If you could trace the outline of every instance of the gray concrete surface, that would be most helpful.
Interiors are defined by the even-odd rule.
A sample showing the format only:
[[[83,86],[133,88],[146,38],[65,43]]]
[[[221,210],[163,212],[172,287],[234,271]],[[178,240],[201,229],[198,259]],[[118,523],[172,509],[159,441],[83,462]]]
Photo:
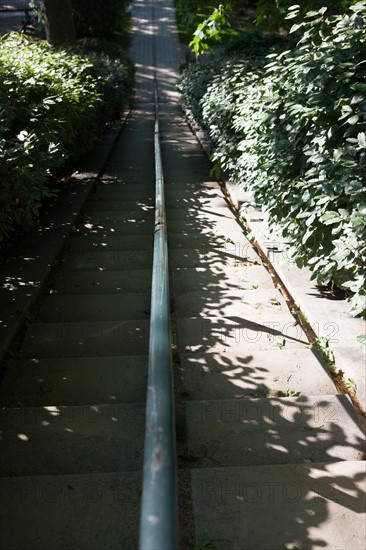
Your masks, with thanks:
[[[143,355],[129,356],[101,356],[24,359],[10,360],[7,373],[1,388],[1,406],[15,406],[19,407],[56,405],[93,405],[97,403],[143,403],[146,395],[147,365],[147,357]]]
[[[190,401],[187,405],[187,454],[198,450],[193,467],[230,467],[272,464],[298,464],[316,462],[334,462],[340,460],[362,460],[364,453],[364,442],[363,433],[349,398],[341,395],[319,396],[307,396],[302,397],[264,398],[245,397],[241,399]]]
[[[0,411],[0,420],[2,428],[2,436],[0,462],[0,470],[4,476],[8,472],[18,475],[44,475],[81,474],[139,470],[142,466],[145,418],[145,404],[128,403],[130,404],[110,404],[63,406],[50,405],[41,407],[7,408]]]
[[[355,461],[342,461],[330,464],[314,464],[263,466],[228,468],[197,469],[192,472],[194,511],[198,534],[208,533],[210,540],[218,544],[219,548],[225,550],[241,550],[245,548],[260,550],[290,550],[294,548],[305,550],[312,548],[326,548],[333,550],[361,550],[365,548],[366,525],[364,512],[365,500],[365,462]]]
[[[141,472],[115,472],[113,473],[48,476],[28,476],[0,478],[0,489],[2,496],[0,507],[2,516],[6,518],[2,527],[2,545],[12,550],[41,550],[58,549],[99,550],[104,547],[115,550],[120,549],[133,550],[137,549],[138,539],[136,527],[136,517],[138,517],[141,492]],[[22,514],[19,519],[20,509]]]
[[[286,250],[286,244],[274,231],[270,229],[261,208],[254,204],[251,195],[238,187],[234,182],[230,181],[228,174],[223,174],[223,181],[227,192],[232,202],[240,212],[244,222],[263,251],[269,259],[277,274],[290,294],[305,316],[317,337],[328,339],[336,361],[336,368],[344,373],[344,378],[346,382],[350,379],[354,380],[358,400],[366,411],[366,348],[357,341],[357,336],[366,333],[366,321],[351,316],[345,299],[334,298],[319,290],[316,286],[316,281],[311,279],[311,271],[306,268],[299,269],[289,260]],[[212,144],[205,133],[196,125],[190,127],[208,156],[212,150]]]
[[[189,398],[195,401],[207,398],[215,400],[222,399],[240,399],[246,396],[259,397],[271,397],[291,391],[303,395],[335,394],[336,391],[328,370],[325,366],[321,368],[322,364],[319,355],[308,349],[294,349],[284,354],[282,349],[263,351],[254,350],[245,354],[226,353],[220,354],[190,353],[182,353],[180,357],[184,389],[188,392]]]

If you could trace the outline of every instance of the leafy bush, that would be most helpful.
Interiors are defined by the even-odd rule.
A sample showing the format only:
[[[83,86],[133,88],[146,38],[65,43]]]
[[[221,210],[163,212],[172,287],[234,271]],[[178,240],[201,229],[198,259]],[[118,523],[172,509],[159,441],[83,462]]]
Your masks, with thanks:
[[[100,114],[102,121],[109,121],[118,119],[121,115],[121,111],[129,102],[131,98],[134,72],[134,67],[131,61],[120,53],[119,58],[114,58],[104,53],[99,53],[93,52],[89,49],[75,48],[70,51],[75,51],[80,58],[85,60],[90,65],[89,70],[90,77],[98,83],[98,91],[101,95]]]
[[[212,82],[215,76],[219,71],[221,66],[226,67],[227,60],[223,58],[218,58],[220,59],[202,64],[190,64],[185,65],[180,79],[178,83],[178,88],[181,94],[181,99],[185,107],[186,112],[191,121],[195,121],[202,125],[204,125],[202,114],[202,108],[201,101],[208,87]]]
[[[192,36],[197,26],[200,22],[211,14],[214,9],[219,7],[221,0],[175,0],[175,8],[178,30],[181,41],[188,44],[192,38]]]
[[[178,87],[187,113],[190,118],[204,126],[207,122],[211,127],[211,121],[210,117],[203,118],[203,97],[210,89],[214,90],[214,94],[219,93],[221,99],[217,101],[213,100],[217,113],[234,107],[231,115],[235,115],[235,102],[231,99],[226,99],[227,94],[236,93],[236,85],[246,79],[246,74],[256,70],[262,71],[266,63],[265,55],[272,51],[282,51],[288,43],[284,38],[277,35],[263,35],[256,31],[246,31],[241,34],[239,38],[229,42],[224,55],[215,58],[209,62],[183,65]],[[232,78],[239,81],[235,84],[227,80]],[[221,129],[224,129],[224,124],[220,124]],[[211,102],[207,99],[206,106]],[[226,123],[225,128],[230,125]],[[250,82],[250,78],[245,81]],[[224,93],[220,92],[225,89]]]
[[[289,242],[298,266],[308,265],[313,271],[313,276],[325,283],[331,282],[354,293],[350,300],[352,314],[366,314],[366,194],[365,190],[366,146],[365,124],[366,116],[366,2],[358,2],[347,15],[326,17],[324,9],[311,13],[292,29],[294,40],[293,47],[282,53],[268,56],[265,69],[247,72],[243,63],[228,63],[225,69],[220,65],[201,101],[203,121],[209,129],[216,146],[214,158],[224,168],[229,168],[238,183],[253,192],[257,201],[263,204],[269,215],[271,223],[275,224]],[[292,9],[289,17],[298,17],[297,10]]]
[[[206,51],[214,52],[213,48],[211,44],[217,42],[221,42],[222,38],[222,28],[228,24],[227,17],[224,6],[220,4],[212,13],[209,17],[199,24],[197,28],[194,32],[193,37],[189,44],[189,46],[196,55],[197,57],[201,55]]]
[[[131,69],[122,63],[82,51],[56,50],[44,42],[32,42],[23,36],[15,33],[0,42],[0,172],[1,177],[0,194],[0,240],[18,224],[29,222],[37,215],[43,197],[51,194],[46,180],[53,170],[63,164],[67,158],[80,156],[91,148],[106,121],[117,117],[124,103],[128,102],[131,83]]]

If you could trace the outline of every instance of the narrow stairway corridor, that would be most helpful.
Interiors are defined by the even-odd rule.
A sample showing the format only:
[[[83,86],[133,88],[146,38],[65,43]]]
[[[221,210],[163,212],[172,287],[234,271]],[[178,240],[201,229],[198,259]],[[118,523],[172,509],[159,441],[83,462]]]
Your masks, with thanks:
[[[134,105],[102,177],[88,201],[81,222],[72,236],[60,267],[50,284],[50,289],[30,319],[19,351],[9,359],[0,394],[1,411],[0,492],[1,549],[6,550],[137,550],[142,478],[154,218],[154,79],[158,85],[162,151],[166,196],[172,312],[174,373],[176,388],[180,541],[179,548],[212,548],[219,550],[364,549],[366,537],[364,435],[358,414],[347,395],[339,395],[319,355],[309,347],[307,338],[244,232],[217,182],[210,175],[210,164],[182,117],[176,87],[180,58],[173,0],[134,0],[132,7],[132,35],[131,56],[136,65],[136,92]],[[149,550],[174,550],[168,547]]]

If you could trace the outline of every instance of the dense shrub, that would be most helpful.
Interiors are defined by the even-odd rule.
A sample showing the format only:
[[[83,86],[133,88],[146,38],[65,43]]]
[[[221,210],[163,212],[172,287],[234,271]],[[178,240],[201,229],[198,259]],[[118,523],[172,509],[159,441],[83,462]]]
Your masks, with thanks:
[[[219,72],[221,67],[225,67],[228,59],[220,58],[216,60],[202,64],[190,64],[185,65],[179,82],[178,83],[178,88],[181,94],[181,100],[183,103],[187,114],[191,121],[195,121],[204,126],[202,115],[202,109],[201,100],[215,76]]]
[[[225,168],[231,169],[234,178],[244,187],[253,191],[257,201],[263,204],[269,215],[271,223],[276,224],[290,243],[292,252],[299,266],[308,265],[313,271],[313,276],[326,283],[330,281],[354,293],[350,301],[353,314],[365,313],[366,289],[366,198],[365,181],[366,159],[366,2],[358,2],[348,15],[326,17],[323,11],[310,13],[303,22],[294,26],[293,33],[296,39],[292,47],[279,55],[269,56],[265,69],[246,72],[245,64],[229,62],[224,70],[220,63],[217,72],[201,101],[203,121],[209,128],[216,147],[214,158]],[[292,10],[290,16],[296,16],[296,10]]]
[[[128,102],[131,76],[131,69],[122,63],[82,51],[57,50],[42,41],[32,42],[25,37],[15,33],[0,42],[0,205],[0,239],[10,232],[15,225],[31,221],[37,214],[43,197],[51,194],[45,182],[53,169],[62,165],[67,158],[80,156],[91,148],[107,119],[111,120],[119,115],[124,103]]]

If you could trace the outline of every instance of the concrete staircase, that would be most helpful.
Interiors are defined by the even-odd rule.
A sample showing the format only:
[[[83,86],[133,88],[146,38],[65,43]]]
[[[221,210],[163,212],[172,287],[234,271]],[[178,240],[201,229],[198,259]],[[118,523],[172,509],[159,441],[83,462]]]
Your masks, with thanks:
[[[290,312],[286,302],[238,225],[215,182],[207,180],[208,164],[198,153],[189,132],[182,125],[178,116],[164,106],[163,134],[175,133],[180,136],[179,144],[167,138],[163,143],[170,242],[170,252],[175,312],[176,371],[181,378],[185,405],[184,445],[180,457],[181,468],[190,471],[192,504],[196,540],[204,547],[222,550],[273,550],[322,548],[362,550],[366,545],[364,434],[357,413],[348,396],[339,395],[319,355],[309,348],[307,337]],[[191,547],[183,541],[181,548]]]
[[[103,178],[87,204],[82,223],[77,227],[60,269],[50,284],[49,292],[29,322],[20,350],[10,359],[1,390],[0,493],[1,548],[5,550],[49,550],[117,548],[133,549],[137,548],[143,452],[153,231],[154,163],[151,139],[153,132],[153,112],[150,104],[134,111],[115,149]],[[143,168],[140,161],[142,154],[144,159]],[[137,149],[136,132],[139,136]]]

